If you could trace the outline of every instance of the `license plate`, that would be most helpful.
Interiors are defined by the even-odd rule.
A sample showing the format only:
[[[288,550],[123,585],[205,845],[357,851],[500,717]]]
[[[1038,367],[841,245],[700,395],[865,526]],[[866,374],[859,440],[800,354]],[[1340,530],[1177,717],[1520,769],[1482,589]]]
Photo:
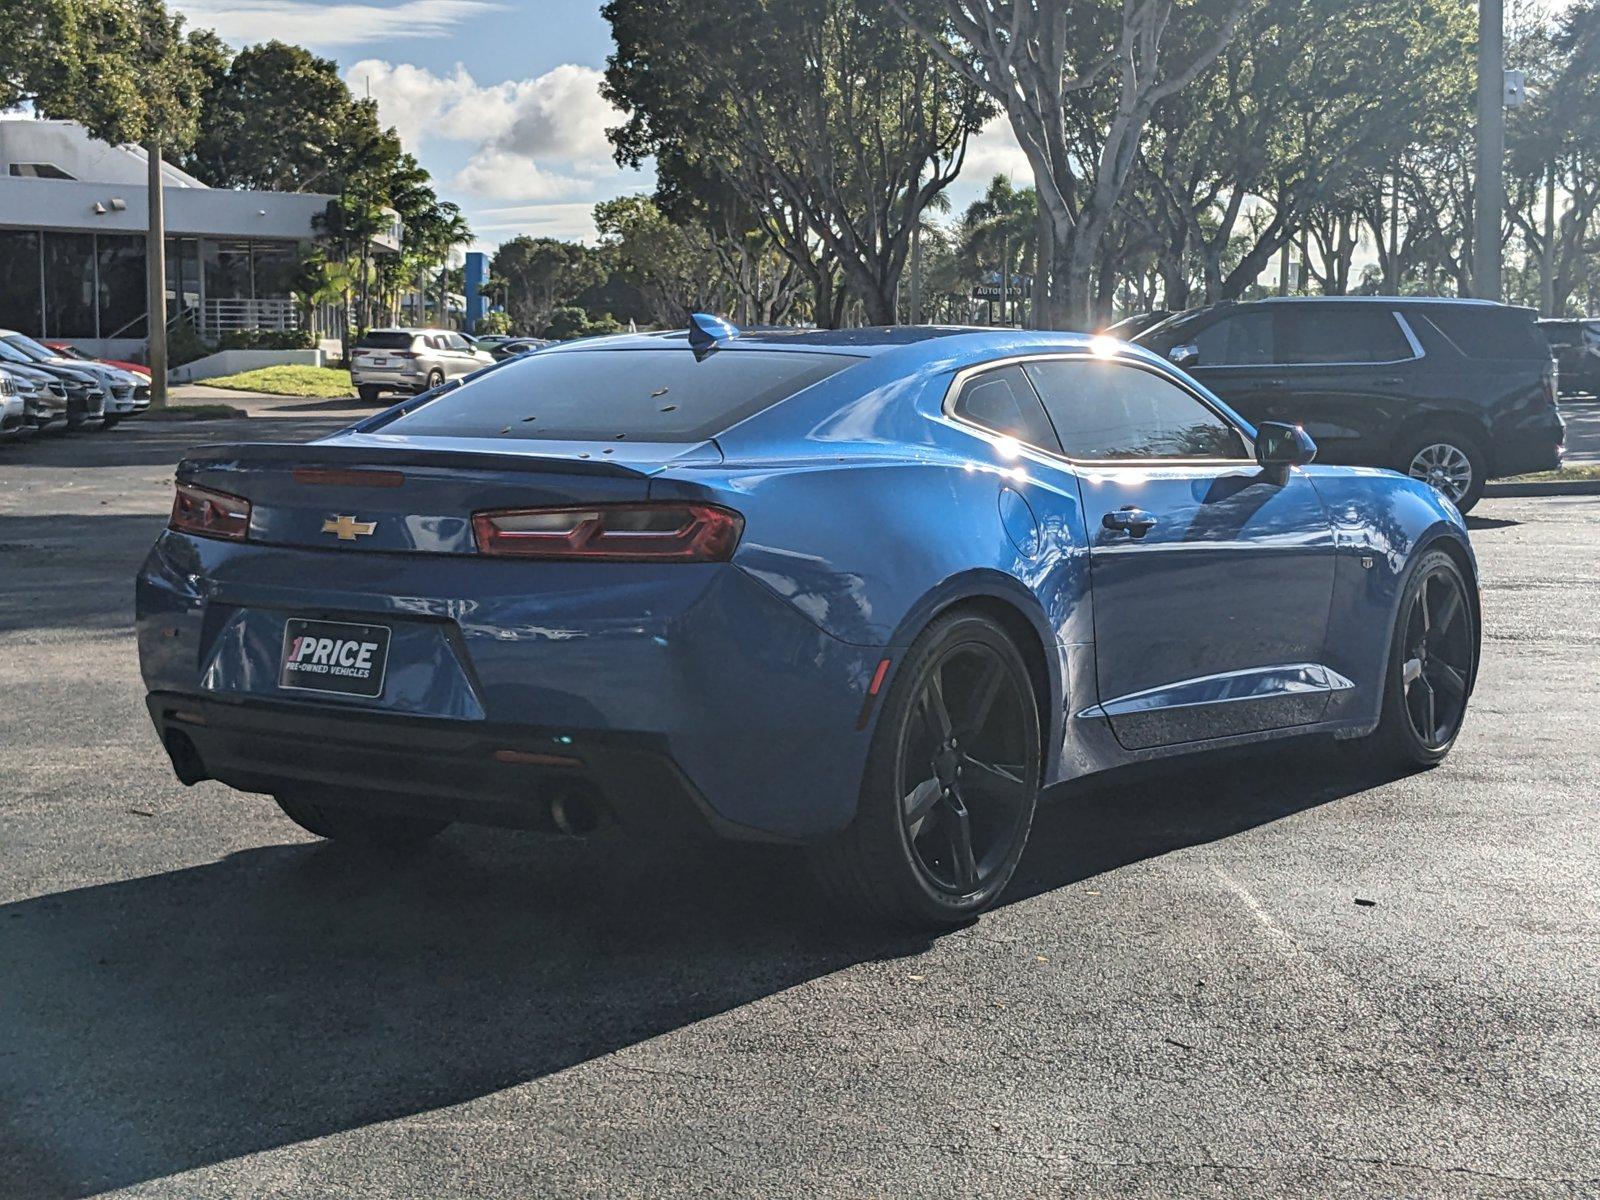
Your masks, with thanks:
[[[286,621],[278,683],[281,688],[341,694],[375,698],[382,694],[391,630],[385,626],[291,618]]]
[[[369,365],[375,367],[379,367],[387,365],[387,358],[381,357],[373,357],[368,360]]]

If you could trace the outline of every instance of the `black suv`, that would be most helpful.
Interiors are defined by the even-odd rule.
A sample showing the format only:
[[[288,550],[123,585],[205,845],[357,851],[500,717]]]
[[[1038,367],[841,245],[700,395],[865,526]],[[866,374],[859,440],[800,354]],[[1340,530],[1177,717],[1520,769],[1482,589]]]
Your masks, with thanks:
[[[1593,397],[1600,396],[1600,318],[1542,319],[1538,324],[1559,364],[1559,385],[1563,395],[1585,394]]]
[[[1558,467],[1565,431],[1556,404],[1556,369],[1548,344],[1537,330],[1532,310],[1473,300],[1385,297],[1280,298],[1218,305],[1178,314],[1132,339],[1177,363],[1252,422],[1279,421],[1301,424],[1317,442],[1321,462],[1389,467],[1431,483],[1465,512],[1478,502],[1487,479]]]

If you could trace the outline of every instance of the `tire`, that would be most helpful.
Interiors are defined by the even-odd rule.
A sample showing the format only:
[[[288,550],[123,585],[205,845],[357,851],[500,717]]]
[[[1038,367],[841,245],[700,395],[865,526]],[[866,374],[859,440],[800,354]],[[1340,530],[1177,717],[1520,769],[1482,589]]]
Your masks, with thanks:
[[[359,808],[315,802],[301,797],[275,796],[275,800],[286,815],[302,828],[322,838],[352,845],[396,849],[420,845],[441,833],[451,822],[375,812]]]
[[[373,385],[359,385],[357,388],[358,396],[361,402],[370,404],[375,403],[379,400],[382,394],[382,389]]]
[[[846,916],[875,923],[929,930],[947,929],[970,921],[995,903],[1013,876],[1031,827],[1040,786],[1042,757],[1038,707],[1026,663],[1002,626],[977,612],[959,611],[940,617],[914,641],[901,662],[878,717],[854,820],[845,830],[810,850],[812,870],[823,893]]]
[[[1482,497],[1487,478],[1487,462],[1483,451],[1475,440],[1454,430],[1422,431],[1405,439],[1396,458],[1396,470],[1430,484],[1438,491],[1454,502],[1458,510],[1464,514],[1472,509]]]
[[[436,368],[427,375],[425,390],[432,390],[443,385],[445,381],[444,373],[440,369]]]
[[[1476,679],[1477,616],[1464,578],[1453,557],[1441,550],[1429,550],[1417,560],[1402,590],[1385,673],[1382,715],[1376,733],[1359,744],[1370,747],[1383,763],[1404,767],[1433,767],[1444,760],[1456,741]],[[1423,605],[1428,614],[1426,626],[1421,624],[1417,605],[1426,588]],[[1450,609],[1446,589],[1454,589],[1457,607]],[[1433,706],[1428,709],[1426,697],[1416,693],[1419,685],[1427,690]],[[1433,726],[1433,736],[1425,736],[1419,727]]]
[[[107,415],[104,419],[101,427],[102,431],[107,431],[113,429],[119,423],[122,418],[120,415]]]

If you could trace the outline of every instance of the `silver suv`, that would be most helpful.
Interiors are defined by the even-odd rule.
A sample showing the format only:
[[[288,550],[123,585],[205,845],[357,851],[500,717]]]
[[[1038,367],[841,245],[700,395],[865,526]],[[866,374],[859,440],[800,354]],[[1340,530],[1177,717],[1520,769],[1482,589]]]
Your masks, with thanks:
[[[496,360],[489,354],[476,348],[461,334],[447,330],[391,328],[370,330],[358,342],[351,355],[351,375],[362,401],[373,402],[384,392],[419,393],[492,364]]]

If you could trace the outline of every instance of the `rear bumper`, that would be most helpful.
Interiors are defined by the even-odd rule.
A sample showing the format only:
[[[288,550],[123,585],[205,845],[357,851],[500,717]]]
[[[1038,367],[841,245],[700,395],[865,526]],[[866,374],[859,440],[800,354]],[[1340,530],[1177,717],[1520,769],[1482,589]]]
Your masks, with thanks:
[[[1552,408],[1548,413],[1510,428],[1503,427],[1495,431],[1490,449],[1489,477],[1496,478],[1557,469],[1560,465],[1564,451],[1565,425],[1559,414]]]
[[[413,392],[423,390],[426,376],[418,369],[382,369],[351,367],[352,384],[357,387],[367,386],[396,391]]]
[[[146,698],[150,716],[180,779],[190,785],[211,778],[245,792],[322,796],[372,809],[508,828],[554,830],[552,807],[557,800],[579,796],[594,807],[603,821],[636,835],[665,836],[682,833],[742,840],[774,840],[771,834],[724,819],[674,764],[662,739],[597,731],[577,732],[360,714],[312,705],[223,701],[190,695],[154,692]]]
[[[496,752],[569,755],[581,760],[575,777],[592,784],[625,827],[683,795],[709,828],[726,836],[804,842],[836,832],[853,817],[871,733],[857,721],[881,650],[838,641],[733,564],[682,565],[522,563],[425,554],[360,554],[224,543],[167,532],[158,542],[136,581],[137,627],[141,665],[155,723],[165,739],[173,723],[193,742],[208,776],[252,792],[314,787],[376,789],[396,803],[425,803],[455,819],[507,825],[537,822],[547,810],[529,795],[538,763],[499,761]],[[392,630],[385,684],[377,699],[314,695],[277,686],[285,625],[290,617],[381,622]],[[193,729],[169,713],[192,710],[210,715]]]

